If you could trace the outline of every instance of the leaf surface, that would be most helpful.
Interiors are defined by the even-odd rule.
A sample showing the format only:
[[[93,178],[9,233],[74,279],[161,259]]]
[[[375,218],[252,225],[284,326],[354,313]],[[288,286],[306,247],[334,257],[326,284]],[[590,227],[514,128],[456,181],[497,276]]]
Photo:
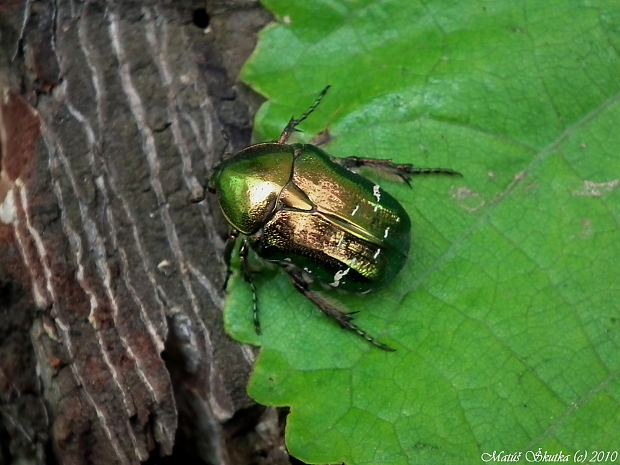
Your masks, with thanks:
[[[326,148],[331,155],[388,158],[422,167],[454,168],[465,176],[461,179],[439,176],[415,177],[411,188],[382,180],[380,185],[401,201],[411,216],[413,241],[407,266],[390,286],[367,296],[334,295],[355,312],[357,324],[398,351],[386,354],[340,328],[296,292],[285,275],[273,269],[256,277],[263,335],[253,333],[251,291],[240,276],[233,276],[225,317],[228,330],[238,340],[263,346],[248,392],[262,404],[292,406],[286,431],[289,451],[305,462],[363,464],[480,463],[481,454],[495,451],[573,455],[577,450],[615,450],[620,429],[620,246],[620,6],[610,1],[507,2],[379,0],[294,2],[273,0],[263,1],[279,21],[262,32],[258,48],[243,72],[243,79],[269,98],[257,117],[256,134],[260,140],[275,140],[291,116],[301,115],[327,83],[333,86],[317,110],[301,126],[303,140],[327,127],[333,139]]]

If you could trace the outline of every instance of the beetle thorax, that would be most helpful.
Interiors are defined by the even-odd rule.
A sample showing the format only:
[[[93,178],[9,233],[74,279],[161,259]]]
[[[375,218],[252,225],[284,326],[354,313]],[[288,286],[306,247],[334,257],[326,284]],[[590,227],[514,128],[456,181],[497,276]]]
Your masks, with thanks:
[[[218,193],[221,209],[229,223],[236,229],[244,234],[249,235],[259,230],[266,220],[273,212],[280,194],[291,179],[293,167],[293,152],[290,146],[283,146],[279,144],[262,144],[251,147],[251,151],[245,150],[240,152],[231,159],[225,162],[216,174],[214,182],[215,188]]]

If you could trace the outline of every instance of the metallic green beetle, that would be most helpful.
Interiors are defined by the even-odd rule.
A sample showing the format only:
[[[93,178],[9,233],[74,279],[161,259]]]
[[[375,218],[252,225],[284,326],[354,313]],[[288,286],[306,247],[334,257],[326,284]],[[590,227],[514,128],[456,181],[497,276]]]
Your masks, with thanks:
[[[299,119],[291,119],[278,141],[250,146],[219,164],[209,182],[209,191],[217,193],[221,210],[233,229],[227,248],[227,260],[239,234],[244,235],[239,254],[242,273],[252,287],[254,298],[254,320],[256,331],[260,333],[256,292],[247,263],[249,247],[262,259],[279,264],[291,277],[296,288],[343,327],[354,331],[371,343],[385,350],[394,350],[375,339],[353,323],[351,315],[340,310],[334,302],[314,290],[314,283],[352,293],[367,293],[381,289],[397,275],[406,262],[410,246],[410,219],[401,204],[379,186],[356,172],[360,168],[368,167],[379,173],[408,183],[412,174],[442,173],[456,175],[455,171],[444,169],[419,169],[409,165],[397,165],[390,161],[353,157],[342,159],[333,158],[316,146],[308,144],[286,144],[297,125],[310,115],[328,90],[328,85],[313,104]]]

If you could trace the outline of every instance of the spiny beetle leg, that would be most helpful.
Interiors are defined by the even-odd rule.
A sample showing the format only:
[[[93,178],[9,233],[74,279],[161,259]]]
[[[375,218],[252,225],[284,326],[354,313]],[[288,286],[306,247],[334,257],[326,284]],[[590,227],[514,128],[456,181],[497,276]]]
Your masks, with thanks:
[[[349,157],[340,160],[336,159],[339,163],[348,168],[354,170],[362,168],[367,168],[373,170],[380,176],[393,180],[404,182],[410,186],[411,175],[440,174],[445,174],[453,176],[462,176],[462,174],[450,169],[438,168],[416,168],[410,164],[398,164],[394,163],[390,160],[383,160],[367,158],[353,157]]]
[[[344,313],[338,309],[320,294],[309,290],[308,285],[301,277],[294,274],[291,274],[296,289],[307,298],[311,301],[324,313],[329,317],[333,319],[343,328],[354,332],[370,343],[379,348],[386,351],[396,351],[391,347],[382,343],[374,338],[362,329],[353,323],[351,313]]]
[[[257,291],[248,262],[249,245],[246,239],[244,239],[239,252],[240,269],[245,280],[250,286],[252,294],[253,310],[253,320],[256,334],[261,334],[259,318],[258,304]]]
[[[238,230],[232,229],[225,245],[224,254],[224,260],[226,267],[226,274],[223,286],[223,289],[226,290],[229,279],[232,273],[231,262],[231,258],[233,249],[239,234]]]
[[[308,117],[318,106],[330,87],[328,84],[321,92],[315,101],[305,113],[298,119],[295,119],[293,116],[284,129],[278,141],[281,144],[285,144],[290,136],[294,132],[296,127]]]

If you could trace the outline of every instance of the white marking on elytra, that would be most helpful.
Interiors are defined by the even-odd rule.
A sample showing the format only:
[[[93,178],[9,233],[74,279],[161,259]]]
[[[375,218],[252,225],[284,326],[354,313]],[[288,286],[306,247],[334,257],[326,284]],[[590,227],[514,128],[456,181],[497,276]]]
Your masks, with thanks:
[[[288,257],[284,259],[284,261],[291,262],[291,258]]]
[[[330,284],[330,285],[334,287],[338,287],[342,278],[346,275],[351,271],[351,268],[347,268],[346,270],[342,271],[337,271],[334,276],[334,282]]]
[[[373,188],[373,194],[376,198],[378,203],[379,202],[380,202],[381,195],[380,194],[380,186],[378,185],[374,185]]]
[[[384,238],[387,238],[388,236],[389,231],[390,227],[389,226],[387,227],[386,228],[384,232]]]
[[[396,217],[396,220],[395,220],[398,224],[401,220],[400,217]]]
[[[356,214],[360,207],[358,204],[354,209],[351,214],[351,216],[354,216]]]
[[[381,249],[377,249],[377,250],[373,256],[374,259],[376,259],[379,255],[381,251]]]
[[[380,190],[380,186],[378,185],[374,185],[373,188],[373,194],[375,197],[377,201],[377,205],[376,203],[373,209],[373,212],[377,212],[379,208],[379,204],[381,197]]]

